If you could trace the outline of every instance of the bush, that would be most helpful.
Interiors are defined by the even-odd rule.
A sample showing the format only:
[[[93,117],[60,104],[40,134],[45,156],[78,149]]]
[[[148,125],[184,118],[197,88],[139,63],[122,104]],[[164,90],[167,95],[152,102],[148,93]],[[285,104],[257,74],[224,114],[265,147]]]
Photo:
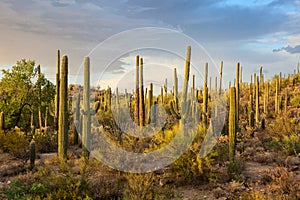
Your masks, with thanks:
[[[3,151],[11,154],[17,158],[24,159],[25,161],[28,160],[29,156],[29,138],[24,134],[26,133],[22,132],[17,128],[15,128],[15,129],[3,132],[0,133],[0,147]]]
[[[291,99],[291,104],[297,107],[300,107],[300,96],[296,96]]]

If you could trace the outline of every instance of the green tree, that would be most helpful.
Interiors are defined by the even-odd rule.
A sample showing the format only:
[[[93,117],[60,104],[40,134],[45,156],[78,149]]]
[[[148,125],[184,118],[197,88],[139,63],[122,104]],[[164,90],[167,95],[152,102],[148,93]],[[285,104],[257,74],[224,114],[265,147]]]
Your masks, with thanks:
[[[32,111],[36,117],[36,112],[38,104],[38,94],[37,89],[40,85],[42,89],[42,102],[43,110],[45,110],[46,105],[50,104],[54,97],[54,88],[53,84],[44,77],[44,75],[41,76],[40,80],[37,79],[37,69],[34,61],[22,59],[16,63],[17,64],[10,69],[6,70],[2,70],[3,77],[0,81],[0,98],[2,99],[0,102],[0,111],[4,111],[6,118],[6,123],[8,128],[13,128],[11,127],[17,126],[23,129],[27,129],[30,125],[30,118]]]

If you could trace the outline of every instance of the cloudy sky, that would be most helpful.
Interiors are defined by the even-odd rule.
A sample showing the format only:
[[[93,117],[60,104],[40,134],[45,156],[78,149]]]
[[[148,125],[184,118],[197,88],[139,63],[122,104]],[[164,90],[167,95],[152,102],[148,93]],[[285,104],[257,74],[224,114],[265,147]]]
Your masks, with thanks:
[[[260,66],[264,66],[264,72],[268,78],[280,71],[284,73],[292,73],[300,59],[300,0],[251,0],[247,1],[231,0],[127,0],[120,1],[100,0],[2,0],[0,4],[0,68],[9,68],[22,58],[35,60],[37,64],[41,64],[43,71],[50,80],[54,82],[55,72],[55,58],[56,50],[60,49],[63,54],[67,54],[69,58],[70,76],[70,82],[75,82],[81,71],[80,67],[84,56],[91,54],[92,50],[111,37],[111,42],[104,45],[119,45],[119,38],[114,35],[125,31],[147,27],[157,27],[175,31],[193,39],[197,44],[201,45],[210,59],[199,61],[199,68],[203,68],[205,62],[209,62],[209,66],[218,65],[223,59],[224,63],[224,77],[226,81],[232,80],[236,62],[240,62],[243,67],[243,74],[247,82],[251,73],[257,72]],[[111,74],[123,74],[129,71],[126,66],[134,68],[134,55],[140,52],[129,49],[127,54],[117,55],[111,61],[111,68],[106,70],[107,74],[105,79],[111,83],[117,79]],[[147,64],[154,58],[158,62],[162,61],[158,58],[159,53],[145,54]],[[138,37],[133,39],[121,34],[121,40],[128,39],[128,43],[136,40],[140,42]],[[202,57],[194,51],[192,46],[192,57]],[[180,61],[172,66],[181,65]],[[178,42],[168,41],[173,44]],[[147,36],[149,40],[154,39]],[[177,55],[182,55],[179,51]],[[170,70],[167,74],[172,74]]]

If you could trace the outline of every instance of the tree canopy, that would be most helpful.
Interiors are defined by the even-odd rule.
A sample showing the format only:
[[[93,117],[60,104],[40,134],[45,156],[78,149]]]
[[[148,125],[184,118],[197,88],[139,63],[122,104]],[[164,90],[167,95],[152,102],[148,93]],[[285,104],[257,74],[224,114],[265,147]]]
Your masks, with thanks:
[[[10,69],[2,70],[3,77],[0,81],[0,111],[3,111],[5,114],[5,119],[6,127],[9,128],[16,126],[26,130],[30,126],[31,116],[32,113],[34,117],[33,123],[36,124],[37,110],[39,103],[38,98],[38,89],[40,86],[42,90],[41,101],[41,106],[44,111],[54,98],[55,90],[54,85],[50,81],[45,78],[44,74],[41,74],[40,78],[38,78],[37,68],[33,60],[27,60],[23,59],[15,63],[17,64]]]

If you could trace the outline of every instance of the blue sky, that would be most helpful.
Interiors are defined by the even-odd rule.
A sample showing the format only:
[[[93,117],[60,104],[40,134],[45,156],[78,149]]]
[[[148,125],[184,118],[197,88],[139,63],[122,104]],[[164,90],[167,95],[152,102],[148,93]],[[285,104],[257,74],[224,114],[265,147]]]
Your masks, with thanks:
[[[84,56],[106,39],[115,34],[135,28],[152,27],[168,28],[182,33],[194,39],[203,46],[217,65],[222,59],[224,62],[224,78],[228,81],[233,79],[236,62],[242,63],[245,80],[249,80],[250,74],[255,72],[263,65],[267,78],[281,71],[285,73],[292,73],[299,61],[300,46],[300,0],[255,0],[249,1],[229,0],[225,1],[215,0],[135,0],[112,1],[104,0],[51,0],[47,1],[33,0],[1,0],[0,5],[0,67],[6,68],[15,64],[17,60],[24,58],[35,60],[37,64],[41,64],[43,71],[50,80],[54,80],[55,75],[55,56],[57,48],[69,56],[70,70],[70,82],[75,82]],[[119,65],[125,64],[119,61]]]

